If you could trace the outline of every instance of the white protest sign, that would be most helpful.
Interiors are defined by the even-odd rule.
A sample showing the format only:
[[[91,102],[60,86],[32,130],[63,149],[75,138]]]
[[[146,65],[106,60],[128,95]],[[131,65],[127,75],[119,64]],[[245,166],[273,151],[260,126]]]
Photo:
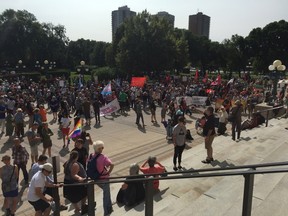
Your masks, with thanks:
[[[107,104],[107,105],[100,108],[100,116],[103,116],[108,115],[119,110],[120,108],[120,107],[119,103],[117,99],[114,99],[114,100]]]

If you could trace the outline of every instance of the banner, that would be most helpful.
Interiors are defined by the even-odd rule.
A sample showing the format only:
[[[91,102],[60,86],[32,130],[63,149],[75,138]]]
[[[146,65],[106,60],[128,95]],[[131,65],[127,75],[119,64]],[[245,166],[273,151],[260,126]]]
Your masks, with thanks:
[[[146,81],[146,77],[132,77],[131,83],[131,87],[138,87],[142,88],[144,85]]]
[[[200,106],[205,106],[206,104],[207,97],[199,96],[191,96],[193,97],[188,96],[184,96],[184,99],[186,103],[187,106],[195,105]],[[179,105],[181,100],[183,97],[177,97],[176,100],[177,100],[177,104]]]
[[[120,109],[119,102],[118,102],[117,98],[115,99],[106,105],[100,108],[100,116],[110,115],[110,114],[119,110]]]

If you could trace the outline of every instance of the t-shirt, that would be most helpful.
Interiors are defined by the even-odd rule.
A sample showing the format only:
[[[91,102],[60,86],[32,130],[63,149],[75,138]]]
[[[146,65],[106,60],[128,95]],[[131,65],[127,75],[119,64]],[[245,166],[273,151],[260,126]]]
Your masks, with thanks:
[[[76,147],[71,151],[77,151],[78,153],[78,159],[77,161],[82,164],[85,169],[86,167],[86,160],[88,156],[88,153],[86,148],[82,147],[81,149]]]
[[[97,169],[99,172],[100,174],[102,171],[102,175],[99,177],[102,179],[108,178],[109,176],[108,172],[106,168],[107,167],[111,165],[112,163],[112,161],[106,156],[102,154],[97,158]]]
[[[160,174],[164,172],[165,168],[163,167],[161,167],[157,165],[153,166],[155,167],[143,167],[145,168],[140,167],[140,170],[145,174],[151,174],[158,173]],[[156,190],[160,189],[159,188],[159,180],[154,180],[153,184],[153,188]],[[157,177],[159,176],[154,176]]]
[[[69,118],[66,118],[62,117],[61,120],[61,124],[63,128],[69,128],[70,121]]]
[[[175,135],[176,139],[176,145],[179,146],[183,146],[185,144],[186,136],[187,131],[185,126],[183,125],[184,126],[177,124],[178,125],[174,126],[173,131],[173,138]]]
[[[30,146],[34,146],[39,144],[39,141],[38,140],[34,140],[35,136],[36,138],[37,132],[31,129],[30,129],[26,132],[26,136],[28,137],[29,144]],[[29,140],[30,139],[32,140]]]
[[[41,192],[43,193],[44,192],[46,177],[42,172],[43,171],[38,171],[32,178],[29,187],[27,197],[28,201],[34,202],[40,199],[36,194],[35,188],[41,188]]]

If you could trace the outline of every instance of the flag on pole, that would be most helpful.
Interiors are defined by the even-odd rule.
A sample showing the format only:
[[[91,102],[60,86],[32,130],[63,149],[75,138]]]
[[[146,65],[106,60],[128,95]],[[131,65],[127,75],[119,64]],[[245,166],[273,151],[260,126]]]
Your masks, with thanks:
[[[131,82],[131,86],[143,88],[144,85],[146,81],[146,77],[132,77]]]
[[[198,68],[195,73],[194,80],[197,81],[199,77],[199,75]]]
[[[219,73],[216,79],[217,85],[221,85],[221,77],[220,73]]]
[[[74,138],[80,136],[82,131],[82,119],[80,118],[73,129],[68,135],[68,139],[70,138]]]
[[[104,88],[101,93],[104,97],[105,96],[107,95],[112,94],[111,82],[109,80],[109,82]]]

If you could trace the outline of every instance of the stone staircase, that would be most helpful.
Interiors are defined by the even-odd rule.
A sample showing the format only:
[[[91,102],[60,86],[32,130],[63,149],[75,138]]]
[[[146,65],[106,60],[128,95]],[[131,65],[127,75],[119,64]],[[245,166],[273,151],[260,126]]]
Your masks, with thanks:
[[[154,215],[160,216],[173,215],[196,215],[203,216],[242,215],[242,205],[244,182],[243,176],[229,176],[225,177],[201,178],[172,180],[165,180],[160,182],[160,193],[154,196]],[[287,161],[288,155],[288,148],[287,131],[285,128],[287,125],[287,120],[283,119],[271,119],[267,128],[263,125],[251,130],[243,131],[239,142],[232,141],[231,136],[222,136],[216,137],[213,144],[215,161],[210,165],[201,164],[201,160],[205,158],[206,152],[203,145],[198,145],[190,149],[183,152],[183,165],[186,170],[195,169],[217,167],[225,167],[241,165]],[[288,215],[288,208],[287,203],[288,199],[287,192],[288,174],[284,173],[277,174],[255,175],[252,214],[254,216],[281,216]],[[111,215],[125,215],[130,216],[145,215],[145,209],[144,202],[131,209],[127,209],[113,205],[114,211]],[[114,201],[121,184],[112,184],[111,189],[112,198]],[[99,205],[96,211],[96,215],[103,215],[101,204],[102,193],[99,198],[96,193],[96,200]],[[161,161],[170,172],[172,169],[172,158]]]

